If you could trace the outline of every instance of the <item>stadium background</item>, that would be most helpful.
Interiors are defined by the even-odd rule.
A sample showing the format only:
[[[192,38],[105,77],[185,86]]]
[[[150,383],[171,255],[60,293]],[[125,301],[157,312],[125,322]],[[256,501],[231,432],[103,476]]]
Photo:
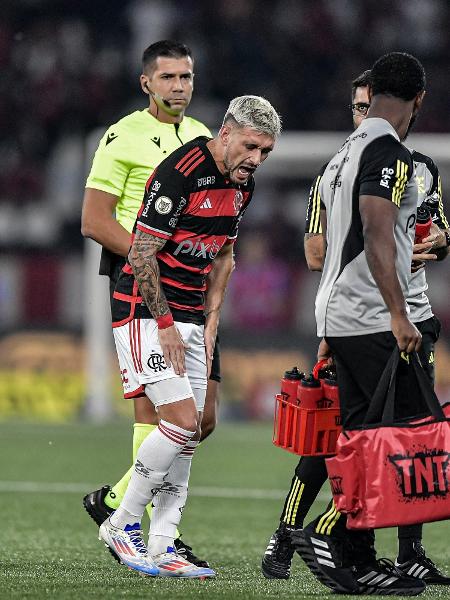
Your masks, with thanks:
[[[84,183],[91,154],[104,127],[129,112],[146,104],[138,85],[141,49],[159,38],[181,39],[192,47],[196,60],[196,88],[189,112],[213,128],[218,125],[230,98],[245,93],[262,94],[271,100],[283,116],[286,133],[279,145],[288,143],[289,154],[274,155],[258,174],[256,197],[243,225],[237,249],[237,263],[224,308],[221,329],[223,344],[223,418],[270,418],[272,397],[283,369],[297,363],[304,370],[312,365],[316,344],[312,301],[320,276],[307,272],[302,247],[304,215],[310,179],[350,129],[349,90],[351,79],[372,64],[382,52],[401,49],[415,53],[424,62],[428,77],[428,95],[415,131],[441,135],[450,132],[448,99],[450,5],[446,0],[411,1],[304,0],[188,2],[184,0],[75,1],[71,0],[4,0],[0,25],[0,64],[2,69],[0,115],[2,168],[0,175],[0,417],[16,416],[63,420],[82,416],[88,395],[86,376],[86,307],[89,303],[86,279],[86,248],[80,233],[80,212]],[[448,346],[450,327],[450,284],[446,262],[428,269],[433,305],[444,326],[439,349],[438,380],[442,394],[450,395],[450,362]],[[444,199],[449,194],[450,151],[445,162],[445,149],[436,160],[443,173]],[[116,411],[123,410],[113,352],[110,358]],[[329,144],[325,132],[342,132]],[[106,417],[110,410],[106,404],[96,416]],[[323,133],[313,147],[314,131]],[[102,354],[110,354],[110,337]],[[433,144],[427,145],[430,155],[436,157]]]
[[[283,116],[286,133],[279,148],[259,172],[254,202],[243,224],[237,248],[237,265],[226,300],[221,325],[223,352],[223,418],[270,418],[272,397],[283,369],[297,363],[303,370],[311,367],[316,347],[313,300],[320,276],[307,272],[302,247],[304,216],[310,179],[350,130],[349,82],[385,51],[400,49],[414,52],[423,62],[428,74],[427,98],[415,132],[437,135],[439,143],[450,130],[448,98],[450,4],[444,0],[413,1],[353,0],[204,2],[135,0],[129,1],[4,1],[0,26],[0,63],[2,70],[0,113],[2,167],[0,177],[0,417],[37,417],[54,420],[72,419],[86,412],[86,340],[88,296],[86,267],[95,275],[95,264],[86,265],[86,246],[80,234],[80,213],[84,183],[93,148],[105,126],[129,112],[146,104],[138,85],[141,50],[155,40],[165,38],[181,39],[192,47],[196,60],[196,88],[189,112],[211,127],[217,126],[230,98],[243,93],[262,94],[271,100]],[[450,327],[450,281],[446,262],[428,268],[432,304],[444,327],[439,347],[438,378],[441,394],[450,395],[450,362],[448,346]],[[418,137],[416,147],[435,156],[443,174],[444,200],[449,193],[450,157],[429,142],[425,150]],[[116,412],[124,408],[109,337],[103,353],[110,359]],[[95,338],[96,326],[88,328]],[[108,415],[107,405],[100,416]]]

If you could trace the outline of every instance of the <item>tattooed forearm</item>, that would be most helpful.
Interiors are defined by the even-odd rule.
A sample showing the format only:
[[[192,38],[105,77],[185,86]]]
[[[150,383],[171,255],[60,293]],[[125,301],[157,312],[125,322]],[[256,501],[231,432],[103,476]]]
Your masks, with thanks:
[[[155,319],[170,312],[168,304],[161,286],[159,268],[156,257],[157,252],[162,249],[166,242],[164,239],[147,234],[137,230],[133,243],[130,250],[128,259],[143,298],[147,306]]]

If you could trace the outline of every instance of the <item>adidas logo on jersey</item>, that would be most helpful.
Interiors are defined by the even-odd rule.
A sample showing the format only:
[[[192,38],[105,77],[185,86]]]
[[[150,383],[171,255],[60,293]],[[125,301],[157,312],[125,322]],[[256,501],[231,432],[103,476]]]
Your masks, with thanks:
[[[207,199],[201,204],[200,209],[211,209],[213,208],[211,202],[209,198],[205,198]]]

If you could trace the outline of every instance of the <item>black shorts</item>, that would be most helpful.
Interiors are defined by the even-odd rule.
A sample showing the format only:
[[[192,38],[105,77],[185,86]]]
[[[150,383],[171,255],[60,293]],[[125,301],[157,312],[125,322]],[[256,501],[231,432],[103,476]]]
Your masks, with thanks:
[[[341,411],[343,427],[349,429],[363,424],[368,407],[384,369],[397,343],[391,331],[366,335],[342,337],[325,337],[335,359],[340,396]],[[427,409],[421,397],[412,365],[408,361],[401,359],[397,373],[395,404],[395,418],[400,419],[423,414]]]
[[[418,354],[422,364],[433,386],[435,382],[435,344],[438,340],[441,328],[441,324],[437,317],[434,316],[426,320],[416,323],[415,324],[422,336],[422,344]]]
[[[125,264],[125,258],[117,255],[111,255],[109,264],[110,294],[110,301],[112,304],[113,295],[117,281],[120,275],[122,269]],[[213,380],[220,383],[221,382],[220,365],[220,347],[219,336],[217,336],[213,356],[211,371],[209,379]]]

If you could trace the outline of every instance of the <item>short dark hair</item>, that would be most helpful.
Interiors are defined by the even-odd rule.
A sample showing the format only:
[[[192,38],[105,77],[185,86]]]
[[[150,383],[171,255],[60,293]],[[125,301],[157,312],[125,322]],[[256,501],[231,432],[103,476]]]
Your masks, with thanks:
[[[414,99],[416,95],[425,89],[426,80],[425,71],[422,65],[417,58],[409,54],[401,52],[392,52],[381,57],[376,61],[371,70],[371,86],[373,95],[383,94],[399,98],[405,101],[410,101]]]
[[[371,81],[370,77],[371,73],[370,69],[365,71],[355,78],[352,82],[352,99],[355,97],[356,89],[360,87],[367,87],[370,85]]]
[[[142,64],[143,70],[152,65],[156,61],[158,57],[179,58],[188,57],[192,59],[192,54],[190,48],[186,45],[181,43],[168,40],[164,40],[153,43],[144,50],[142,58]]]

